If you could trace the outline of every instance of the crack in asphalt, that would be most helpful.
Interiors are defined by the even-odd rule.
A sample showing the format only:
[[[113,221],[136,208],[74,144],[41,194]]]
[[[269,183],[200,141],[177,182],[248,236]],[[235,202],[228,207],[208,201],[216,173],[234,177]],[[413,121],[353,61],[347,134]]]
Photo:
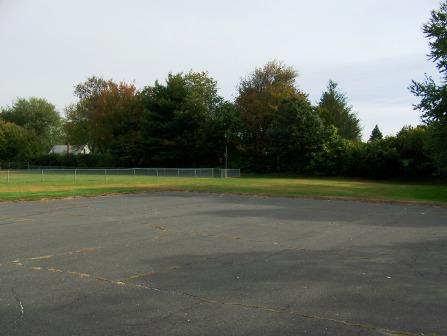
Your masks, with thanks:
[[[16,217],[1,217],[0,220],[0,226],[6,225],[13,224],[16,222],[32,221],[31,217],[49,214],[53,214],[57,212],[63,212],[67,210],[70,210],[89,207],[89,205],[79,205],[81,206],[64,207],[60,207],[48,210],[34,212],[20,216]]]
[[[27,266],[30,271],[44,271],[54,273],[64,273],[70,276],[82,279],[91,278],[98,282],[108,283],[112,285],[131,288],[138,288],[173,295],[187,297],[204,303],[238,307],[274,313],[293,315],[301,318],[324,321],[346,326],[360,329],[386,336],[422,336],[427,334],[421,333],[416,333],[405,331],[398,331],[379,327],[363,323],[352,322],[334,318],[310,314],[292,309],[277,308],[253,304],[247,304],[238,302],[222,301],[201,296],[186,292],[159,288],[150,285],[136,284],[127,282],[148,274],[138,274],[138,276],[132,276],[124,280],[111,280],[100,276],[96,276],[86,273],[69,271],[65,271],[59,268],[53,267],[48,268],[35,266]],[[77,250],[64,252],[51,255],[46,255],[17,259],[10,262],[15,266],[25,266],[24,262],[36,262],[60,256],[95,252],[102,247],[91,247]],[[200,232],[194,230],[193,235],[204,237],[231,239],[239,240],[242,237],[235,237],[227,235],[215,234]],[[20,307],[20,316],[16,319],[15,324],[19,322],[24,316],[24,309],[20,300],[13,290],[14,296]],[[304,249],[299,249],[295,247],[290,247],[286,249],[300,250],[305,251]],[[283,250],[273,253],[273,255],[283,252]],[[264,241],[256,241],[260,243],[268,243]]]
[[[288,246],[281,243],[277,241],[269,241],[254,239],[247,238],[236,235],[223,234],[219,233],[211,233],[194,229],[190,232],[173,231],[165,226],[157,225],[149,225],[154,229],[161,231],[165,233],[181,235],[185,233],[192,237],[207,238],[214,238],[228,240],[239,240],[248,242],[252,242],[261,244],[265,244],[277,246],[281,246],[283,248],[291,250],[305,250],[299,247],[293,246]]]
[[[293,309],[288,309],[264,306],[255,304],[250,304],[238,302],[224,301],[209,298],[186,292],[161,288],[148,285],[127,283],[127,282],[111,280],[100,276],[95,276],[90,274],[77,272],[65,271],[59,268],[28,267],[31,271],[45,271],[55,273],[63,273],[81,279],[93,279],[97,282],[107,283],[115,286],[148,290],[160,293],[190,298],[204,303],[213,304],[217,304],[225,306],[240,307],[245,309],[249,309],[273,313],[284,314],[291,315],[306,319],[324,321],[348,327],[357,328],[385,336],[422,336],[427,335],[424,333],[415,333],[407,331],[400,331],[383,328],[364,323],[352,322],[340,319],[310,314]],[[23,306],[19,298],[15,295],[16,300],[19,304],[21,309],[21,313],[17,321],[23,318],[24,312]]]
[[[11,288],[12,295],[13,295],[15,299],[19,306],[19,315],[14,321],[14,325],[16,325],[19,321],[23,319],[24,315],[24,307],[19,297],[15,291],[14,288]]]

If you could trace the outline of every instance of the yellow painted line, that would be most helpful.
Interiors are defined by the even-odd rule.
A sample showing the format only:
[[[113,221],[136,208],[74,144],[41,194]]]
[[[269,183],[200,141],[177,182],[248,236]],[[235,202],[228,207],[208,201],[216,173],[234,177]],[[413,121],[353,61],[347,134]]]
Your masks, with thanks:
[[[3,222],[20,222],[33,221],[33,219],[27,218],[8,217],[3,217],[5,218],[0,218],[0,221]]]
[[[124,281],[131,281],[142,278],[147,277],[148,277],[158,274],[155,272],[148,272],[146,273],[142,273],[133,275],[123,280]]]
[[[84,248],[77,250],[64,252],[52,255],[48,255],[40,256],[30,257],[19,259],[10,262],[16,264],[25,262],[30,261],[34,261],[45,260],[60,256],[64,256],[71,255],[89,253],[93,253],[97,251],[103,247],[87,247],[89,248]]]
[[[48,255],[44,256],[34,257],[30,258],[30,260],[40,260],[49,259],[53,257],[52,255]]]
[[[126,286],[127,284],[123,282],[117,281],[112,281],[111,283],[121,286]]]
[[[111,282],[107,279],[102,277],[95,277],[95,280],[103,282]]]
[[[68,274],[76,276],[81,278],[85,278],[90,277],[90,275],[86,273],[74,272],[69,271]]]

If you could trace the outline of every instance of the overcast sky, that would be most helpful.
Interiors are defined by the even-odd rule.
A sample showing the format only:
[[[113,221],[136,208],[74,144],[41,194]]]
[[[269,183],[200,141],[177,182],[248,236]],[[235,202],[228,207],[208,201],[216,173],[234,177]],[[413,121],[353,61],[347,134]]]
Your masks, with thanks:
[[[97,75],[116,80],[134,81],[140,88],[157,80],[163,80],[169,72],[207,70],[218,82],[221,94],[228,99],[234,99],[240,78],[270,60],[277,59],[296,68],[300,74],[298,86],[310,95],[312,102],[316,102],[330,79],[337,81],[349,97],[362,122],[364,136],[368,136],[376,123],[385,134],[392,134],[405,125],[419,123],[419,113],[411,109],[416,100],[407,89],[412,79],[421,80],[425,73],[434,74],[434,66],[427,60],[428,46],[421,32],[421,25],[428,20],[431,10],[439,6],[439,0],[268,0],[140,0],[105,1],[91,0],[0,0],[0,106],[11,105],[17,97],[37,96],[46,98],[62,112],[65,106],[74,101],[73,86],[90,76]]]

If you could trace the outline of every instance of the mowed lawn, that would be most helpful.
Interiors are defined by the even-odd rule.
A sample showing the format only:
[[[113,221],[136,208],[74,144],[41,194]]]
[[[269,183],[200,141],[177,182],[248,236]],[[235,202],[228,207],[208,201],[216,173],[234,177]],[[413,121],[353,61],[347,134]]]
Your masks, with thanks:
[[[5,170],[0,173],[0,201],[15,200],[30,200],[59,197],[91,196],[115,193],[127,193],[149,191],[190,191],[245,194],[267,196],[305,197],[316,198],[350,199],[376,201],[394,201],[431,203],[443,205],[447,205],[447,185],[440,183],[426,183],[387,181],[378,181],[332,178],[282,177],[267,177],[259,176],[235,178],[210,178],[166,177],[119,175],[107,175],[99,174],[79,175],[75,177],[71,174],[45,174],[43,178],[38,174],[10,173],[9,182]]]

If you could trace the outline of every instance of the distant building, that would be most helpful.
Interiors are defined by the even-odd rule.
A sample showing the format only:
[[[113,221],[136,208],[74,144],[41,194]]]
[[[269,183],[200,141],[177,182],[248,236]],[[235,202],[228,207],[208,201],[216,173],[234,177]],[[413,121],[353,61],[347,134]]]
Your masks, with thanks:
[[[49,154],[59,154],[63,155],[70,154],[74,155],[85,154],[90,154],[91,151],[87,145],[72,145],[68,144],[66,145],[54,145],[49,152]]]

